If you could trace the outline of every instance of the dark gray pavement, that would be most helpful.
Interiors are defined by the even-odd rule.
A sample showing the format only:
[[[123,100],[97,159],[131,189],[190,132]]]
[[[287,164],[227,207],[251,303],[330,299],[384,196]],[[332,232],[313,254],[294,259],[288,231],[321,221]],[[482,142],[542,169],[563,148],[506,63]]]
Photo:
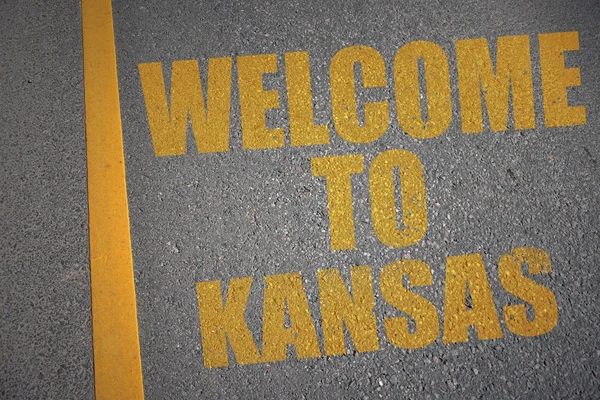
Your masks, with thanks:
[[[93,376],[87,222],[86,176],[80,5],[77,1],[50,2],[46,1],[29,2],[3,1],[0,5],[0,139],[1,147],[0,180],[0,399],[70,398],[77,399],[93,398]]]
[[[346,399],[387,398],[600,398],[600,307],[598,302],[600,253],[600,138],[600,5],[593,1],[484,1],[457,2],[419,1],[395,2],[256,2],[114,1],[113,6],[145,393],[148,399],[209,398],[342,398]],[[93,398],[93,376],[89,276],[80,7],[77,1],[19,3],[7,0],[0,5],[0,213],[0,398]],[[502,322],[504,338],[480,342],[473,333],[467,343],[443,344],[440,339],[424,349],[401,350],[385,340],[382,317],[391,313],[380,298],[375,299],[381,351],[297,361],[293,351],[285,362],[211,369],[204,368],[195,282],[253,276],[255,280],[246,320],[258,339],[262,326],[262,277],[271,274],[302,271],[313,314],[319,310],[316,269],[337,267],[346,274],[351,266],[369,264],[377,277],[382,267],[399,258],[415,258],[429,263],[435,284],[419,291],[436,306],[442,323],[445,259],[449,255],[482,253],[497,309],[515,300],[504,292],[497,276],[498,258],[521,246],[534,246],[549,252],[554,272],[539,279],[557,297],[559,324],[547,335],[530,338],[514,336]],[[371,45],[383,54],[391,78],[392,58],[399,47],[413,40],[430,40],[442,46],[449,56],[454,108],[453,120],[446,134],[424,142],[403,134],[396,121],[378,142],[351,146],[332,133],[330,146],[251,151],[242,150],[235,74],[230,152],[219,154],[197,154],[190,135],[187,155],[165,158],[154,157],[137,64],[162,60],[167,77],[171,60],[198,59],[202,69],[210,57],[278,53],[280,70],[284,51],[310,52],[317,123],[331,123],[328,63],[338,50],[353,44]],[[379,152],[393,148],[409,149],[421,158],[425,171],[429,225],[425,238],[415,245],[394,250],[379,242],[371,229],[367,173],[353,179],[357,250],[331,252],[329,245],[326,187],[322,179],[312,178],[310,158],[335,154],[363,153],[367,166]],[[531,35],[537,129],[464,135],[460,129],[454,44],[455,40],[521,34]],[[569,103],[587,106],[587,125],[547,129],[543,124],[537,41],[538,33],[579,31],[580,51],[567,55],[567,64],[581,68],[581,86],[569,90]],[[268,113],[269,125],[287,127],[285,77],[281,72],[268,79],[267,85],[280,91],[282,110]]]

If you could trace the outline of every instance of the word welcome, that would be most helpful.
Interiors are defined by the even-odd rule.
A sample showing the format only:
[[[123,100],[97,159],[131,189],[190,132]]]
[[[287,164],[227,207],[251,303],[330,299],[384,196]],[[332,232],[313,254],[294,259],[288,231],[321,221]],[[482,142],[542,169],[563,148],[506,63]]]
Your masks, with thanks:
[[[229,152],[233,65],[232,57],[208,59],[206,96],[204,92],[197,59],[174,61],[171,66],[170,109],[168,104],[162,62],[143,63],[138,65],[155,155],[160,156],[182,155],[186,150],[186,130],[190,119],[198,153]],[[483,132],[485,110],[491,131],[506,131],[509,125],[509,105],[512,105],[513,128],[517,130],[535,129],[535,117],[533,77],[529,35],[498,37],[496,44],[495,66],[492,60],[489,44],[486,38],[456,40],[455,45],[462,132],[466,134]],[[289,129],[289,141],[292,146],[314,146],[330,144],[330,126],[315,124],[309,54],[305,52],[290,52],[283,54],[287,95],[288,127],[266,128],[266,111],[280,107],[280,91],[264,89],[264,75],[278,73],[278,54],[244,55],[235,57],[243,149],[271,149],[285,147],[284,128]],[[395,93],[396,120],[403,131],[416,139],[428,139],[444,134],[452,120],[452,93],[447,52],[434,42],[414,41],[401,46],[393,59],[393,86]],[[357,86],[366,89],[389,87],[385,58],[375,49],[367,46],[349,46],[338,51],[331,60],[329,70],[331,117],[336,134],[344,140],[353,143],[371,143],[384,135],[391,125],[389,99],[357,103]],[[585,106],[569,106],[567,98],[567,88],[580,85],[579,68],[565,68],[565,52],[579,50],[578,31],[538,34],[539,61],[545,127],[581,125],[587,123]],[[355,82],[355,69],[359,65],[363,78]],[[420,69],[424,77],[424,91],[420,86]]]

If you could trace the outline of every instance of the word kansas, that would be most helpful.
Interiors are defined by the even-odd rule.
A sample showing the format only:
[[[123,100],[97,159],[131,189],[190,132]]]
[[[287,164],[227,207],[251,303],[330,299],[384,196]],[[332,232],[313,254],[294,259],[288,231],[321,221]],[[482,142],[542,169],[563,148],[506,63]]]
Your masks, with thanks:
[[[481,254],[467,254],[447,257],[446,262],[442,329],[438,311],[431,301],[420,293],[418,288],[434,284],[432,270],[425,262],[414,259],[397,260],[382,268],[377,279],[379,288],[373,281],[373,272],[370,266],[357,266],[350,269],[349,287],[338,269],[325,269],[317,271],[320,320],[313,317],[309,305],[303,279],[299,272],[274,275],[264,277],[262,344],[260,353],[245,316],[253,281],[252,277],[230,279],[224,300],[220,281],[197,282],[197,294],[204,362],[206,368],[229,366],[228,342],[238,364],[248,364],[283,361],[287,358],[288,346],[292,346],[298,359],[343,355],[350,351],[345,344],[351,342],[357,352],[372,352],[380,349],[380,333],[374,298],[381,297],[389,307],[396,309],[398,316],[383,318],[383,330],[388,342],[400,348],[412,349],[425,347],[438,339],[441,329],[443,343],[467,342],[470,329],[474,329],[479,340],[497,339],[503,337],[499,314],[493,297],[484,263]],[[513,334],[521,336],[538,336],[549,332],[557,325],[558,309],[554,294],[545,286],[536,281],[540,274],[551,274],[550,256],[543,250],[531,247],[520,247],[501,257],[498,264],[498,278],[504,290],[512,296],[512,303],[502,306],[502,314],[506,328]],[[316,334],[319,329],[322,334],[322,347]]]
[[[170,103],[167,94],[162,62],[143,63],[138,65],[155,156],[180,155],[186,153],[186,131],[190,120],[198,153],[227,152],[230,148],[233,81],[234,61],[236,67],[242,142],[244,149],[273,149],[291,146],[329,145],[332,130],[345,141],[353,143],[370,143],[382,138],[395,119],[402,130],[416,139],[434,138],[446,132],[452,120],[452,89],[449,63],[446,51],[435,42],[417,41],[400,46],[393,60],[393,75],[388,77],[386,62],[380,52],[369,46],[349,46],[338,51],[331,59],[329,69],[329,85],[332,126],[315,124],[314,115],[310,61],[308,52],[291,52],[283,54],[283,70],[279,70],[278,54],[246,55],[208,59],[207,71],[201,71],[197,60],[175,60],[171,66]],[[488,40],[483,38],[458,40],[455,44],[455,51],[462,132],[466,134],[481,133],[488,124],[491,131],[535,129],[534,82],[541,81],[544,122],[546,128],[586,124],[586,109],[582,105],[570,106],[567,99],[568,87],[581,85],[579,69],[565,67],[565,53],[580,49],[577,31],[538,34],[538,59],[533,64],[529,36],[504,36],[497,39],[494,61]],[[287,100],[287,120],[278,126],[267,127],[266,112],[281,107],[280,98],[284,89]],[[383,94],[375,101],[360,101],[357,92],[390,86],[394,91],[393,99]],[[285,88],[264,90],[265,74],[285,74]],[[538,66],[541,76],[534,78],[532,65]],[[355,70],[359,66],[362,76],[355,80]],[[206,90],[202,89],[205,76]],[[327,82],[322,76],[318,82]]]

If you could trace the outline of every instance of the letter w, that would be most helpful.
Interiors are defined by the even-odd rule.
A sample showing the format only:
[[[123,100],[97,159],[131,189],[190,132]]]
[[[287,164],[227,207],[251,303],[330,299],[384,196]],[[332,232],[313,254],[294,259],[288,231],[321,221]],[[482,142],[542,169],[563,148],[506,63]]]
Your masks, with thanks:
[[[205,106],[199,68],[197,60],[182,60],[172,62],[170,110],[168,105],[162,66],[161,62],[143,63],[138,65],[155,155],[160,156],[183,155],[186,149],[186,134],[188,122],[188,115],[190,116],[198,153],[221,152],[227,151],[229,147],[229,126],[230,118],[232,61],[230,57],[209,59],[208,66],[207,107]]]

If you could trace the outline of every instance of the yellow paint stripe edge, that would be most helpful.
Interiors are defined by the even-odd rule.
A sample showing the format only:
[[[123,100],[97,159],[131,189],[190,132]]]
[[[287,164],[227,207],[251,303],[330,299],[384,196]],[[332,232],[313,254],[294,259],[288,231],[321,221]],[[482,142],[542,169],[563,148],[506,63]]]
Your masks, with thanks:
[[[82,22],[87,156],[91,284],[94,361],[96,399],[144,399],[136,306],[123,148],[111,0],[82,0]]]

